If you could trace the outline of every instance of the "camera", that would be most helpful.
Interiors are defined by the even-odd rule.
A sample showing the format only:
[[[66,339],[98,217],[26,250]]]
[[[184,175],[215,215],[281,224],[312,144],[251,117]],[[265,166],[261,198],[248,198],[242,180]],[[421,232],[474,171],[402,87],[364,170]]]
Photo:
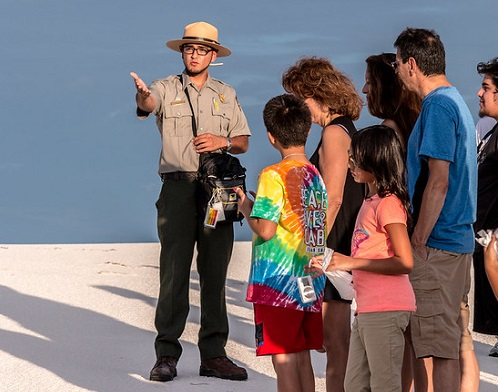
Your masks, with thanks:
[[[304,277],[299,277],[297,280],[299,290],[302,302],[306,303],[315,301],[317,298],[314,289],[313,282],[311,276],[302,276]]]

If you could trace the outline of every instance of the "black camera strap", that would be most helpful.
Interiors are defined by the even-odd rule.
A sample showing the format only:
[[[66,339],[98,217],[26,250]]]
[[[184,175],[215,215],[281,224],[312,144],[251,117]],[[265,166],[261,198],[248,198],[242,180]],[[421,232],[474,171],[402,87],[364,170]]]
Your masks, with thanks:
[[[197,128],[194,111],[191,101],[190,96],[188,90],[188,86],[186,86],[184,90],[185,93],[192,113],[192,131],[195,138],[197,135]],[[179,76],[182,86],[183,88],[183,78],[181,73]]]

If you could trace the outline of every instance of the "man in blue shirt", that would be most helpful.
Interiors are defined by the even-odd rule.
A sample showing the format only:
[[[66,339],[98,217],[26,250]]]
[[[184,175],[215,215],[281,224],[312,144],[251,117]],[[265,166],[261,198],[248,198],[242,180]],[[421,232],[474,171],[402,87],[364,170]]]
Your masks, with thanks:
[[[469,110],[457,89],[450,84],[445,75],[445,50],[439,36],[432,30],[408,28],[399,35],[394,45],[397,49],[396,61],[392,64],[406,88],[417,93],[422,101],[422,110],[409,139],[407,155],[408,184],[413,210],[414,224],[411,239],[414,258],[414,269],[410,277],[417,299],[417,311],[413,314],[410,325],[413,349],[417,359],[414,363],[414,377],[416,390],[426,390],[432,382],[435,391],[460,391],[460,359],[471,364],[472,373],[479,381],[478,367],[468,326],[467,294],[470,288],[470,268],[474,246],[473,225],[476,213],[477,164],[476,157],[475,126]],[[426,375],[425,366],[432,361],[432,380]]]

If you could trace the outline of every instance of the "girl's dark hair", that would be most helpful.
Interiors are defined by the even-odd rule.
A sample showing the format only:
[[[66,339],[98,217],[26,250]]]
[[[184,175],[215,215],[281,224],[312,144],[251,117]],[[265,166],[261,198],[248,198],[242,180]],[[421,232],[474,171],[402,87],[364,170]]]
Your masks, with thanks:
[[[421,110],[421,104],[420,99],[416,93],[406,90],[397,76],[391,65],[396,59],[395,53],[383,53],[379,55],[372,55],[366,59],[367,69],[369,76],[370,89],[367,97],[368,111],[374,116],[384,120],[387,119],[393,120],[399,128],[402,136],[402,141],[405,147],[411,132]]]
[[[350,154],[358,168],[369,172],[373,174],[375,178],[378,190],[379,197],[385,197],[390,194],[396,195],[402,203],[407,213],[407,226],[410,227],[411,223],[410,204],[405,177],[405,170],[404,149],[399,137],[395,131],[391,128],[383,125],[375,125],[363,129],[353,135],[351,142]]]

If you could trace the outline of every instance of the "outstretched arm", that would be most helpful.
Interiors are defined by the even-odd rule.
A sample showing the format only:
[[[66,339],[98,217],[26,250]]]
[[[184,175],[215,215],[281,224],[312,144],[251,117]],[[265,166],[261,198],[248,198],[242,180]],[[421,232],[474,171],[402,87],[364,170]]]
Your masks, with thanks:
[[[150,113],[154,110],[156,105],[156,101],[154,97],[151,93],[146,84],[136,73],[130,71],[130,74],[134,80],[135,86],[137,91],[136,98],[136,102],[138,107],[145,112]]]

